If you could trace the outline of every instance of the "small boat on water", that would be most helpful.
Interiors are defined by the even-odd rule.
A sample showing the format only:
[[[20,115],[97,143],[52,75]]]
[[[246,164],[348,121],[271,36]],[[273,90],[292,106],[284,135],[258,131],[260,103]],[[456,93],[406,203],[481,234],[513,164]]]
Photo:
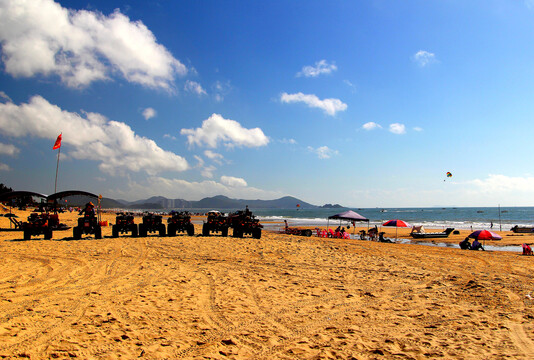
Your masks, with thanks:
[[[454,230],[454,228],[447,228],[445,231],[441,232],[433,232],[429,233],[425,232],[417,232],[411,231],[413,232],[409,234],[414,238],[416,239],[435,238],[447,238]]]

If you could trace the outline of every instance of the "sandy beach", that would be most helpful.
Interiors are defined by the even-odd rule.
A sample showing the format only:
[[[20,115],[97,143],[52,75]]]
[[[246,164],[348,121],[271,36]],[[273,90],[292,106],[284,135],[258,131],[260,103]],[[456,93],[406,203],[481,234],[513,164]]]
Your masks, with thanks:
[[[3,260],[0,264],[0,358],[25,358],[38,359],[61,358],[97,359],[133,358],[150,359],[455,359],[534,359],[534,306],[533,257],[505,251],[461,251],[457,245],[470,231],[464,231],[447,239],[452,247],[441,247],[293,236],[264,231],[261,239],[212,236],[140,237],[111,238],[111,227],[104,227],[101,241],[88,234],[78,241],[72,240],[72,230],[54,232],[53,240],[43,240],[43,235],[24,242],[22,232],[0,231],[0,249]],[[534,242],[534,236],[496,231],[504,237],[495,245],[517,245]],[[76,223],[77,213],[60,214],[61,221],[72,227]],[[103,214],[103,220],[114,223],[115,214]],[[9,227],[9,219],[0,217],[0,228]],[[395,237],[395,228],[383,228],[388,237]],[[398,236],[408,238],[409,229],[398,229]],[[22,220],[29,213],[16,211]],[[200,234],[201,226],[196,224],[195,233]]]

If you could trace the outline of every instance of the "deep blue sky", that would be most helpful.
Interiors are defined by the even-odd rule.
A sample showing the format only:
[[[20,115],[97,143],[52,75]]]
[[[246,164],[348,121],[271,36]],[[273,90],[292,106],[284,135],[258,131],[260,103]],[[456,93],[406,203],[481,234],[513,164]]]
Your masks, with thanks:
[[[533,130],[534,1],[267,1],[15,1],[0,0],[0,181],[16,189],[53,193],[57,151],[51,149],[58,134],[63,133],[58,190],[77,189],[100,193],[107,197],[135,200],[155,195],[192,200],[222,194],[235,198],[270,199],[291,195],[315,204],[336,203],[356,207],[534,205],[534,177],[530,169]]]

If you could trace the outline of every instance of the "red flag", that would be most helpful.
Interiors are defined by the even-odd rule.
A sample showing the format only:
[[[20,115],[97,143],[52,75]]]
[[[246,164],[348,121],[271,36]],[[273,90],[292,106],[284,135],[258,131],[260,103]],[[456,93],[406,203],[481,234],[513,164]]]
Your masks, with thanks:
[[[53,150],[57,149],[61,147],[62,134],[60,134],[57,138],[54,144],[53,149]]]

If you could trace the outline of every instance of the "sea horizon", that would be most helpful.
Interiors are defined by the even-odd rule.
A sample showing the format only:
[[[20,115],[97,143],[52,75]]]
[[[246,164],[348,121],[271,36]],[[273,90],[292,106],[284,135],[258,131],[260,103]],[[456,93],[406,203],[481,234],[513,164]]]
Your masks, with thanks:
[[[352,208],[347,207],[337,208],[291,209],[258,209],[250,208],[253,214],[263,221],[273,222],[282,222],[286,219],[289,224],[297,226],[325,226],[331,223],[340,223],[339,220],[328,220],[328,217],[348,210],[352,210],[369,219],[369,226],[379,226],[386,221],[392,219],[399,219],[416,226],[422,225],[427,228],[438,229],[444,229],[450,227],[457,229],[491,229],[497,231],[508,231],[514,226],[532,226],[534,222],[534,207],[510,206],[504,207],[432,207]],[[244,209],[179,208],[170,208],[166,209],[107,209],[111,210],[119,210],[135,212],[152,212],[167,213],[171,211],[188,211],[192,213],[205,213],[211,210],[216,210],[226,213]],[[361,226],[368,222],[357,222],[355,226]],[[346,227],[349,223],[345,221],[340,222]]]

